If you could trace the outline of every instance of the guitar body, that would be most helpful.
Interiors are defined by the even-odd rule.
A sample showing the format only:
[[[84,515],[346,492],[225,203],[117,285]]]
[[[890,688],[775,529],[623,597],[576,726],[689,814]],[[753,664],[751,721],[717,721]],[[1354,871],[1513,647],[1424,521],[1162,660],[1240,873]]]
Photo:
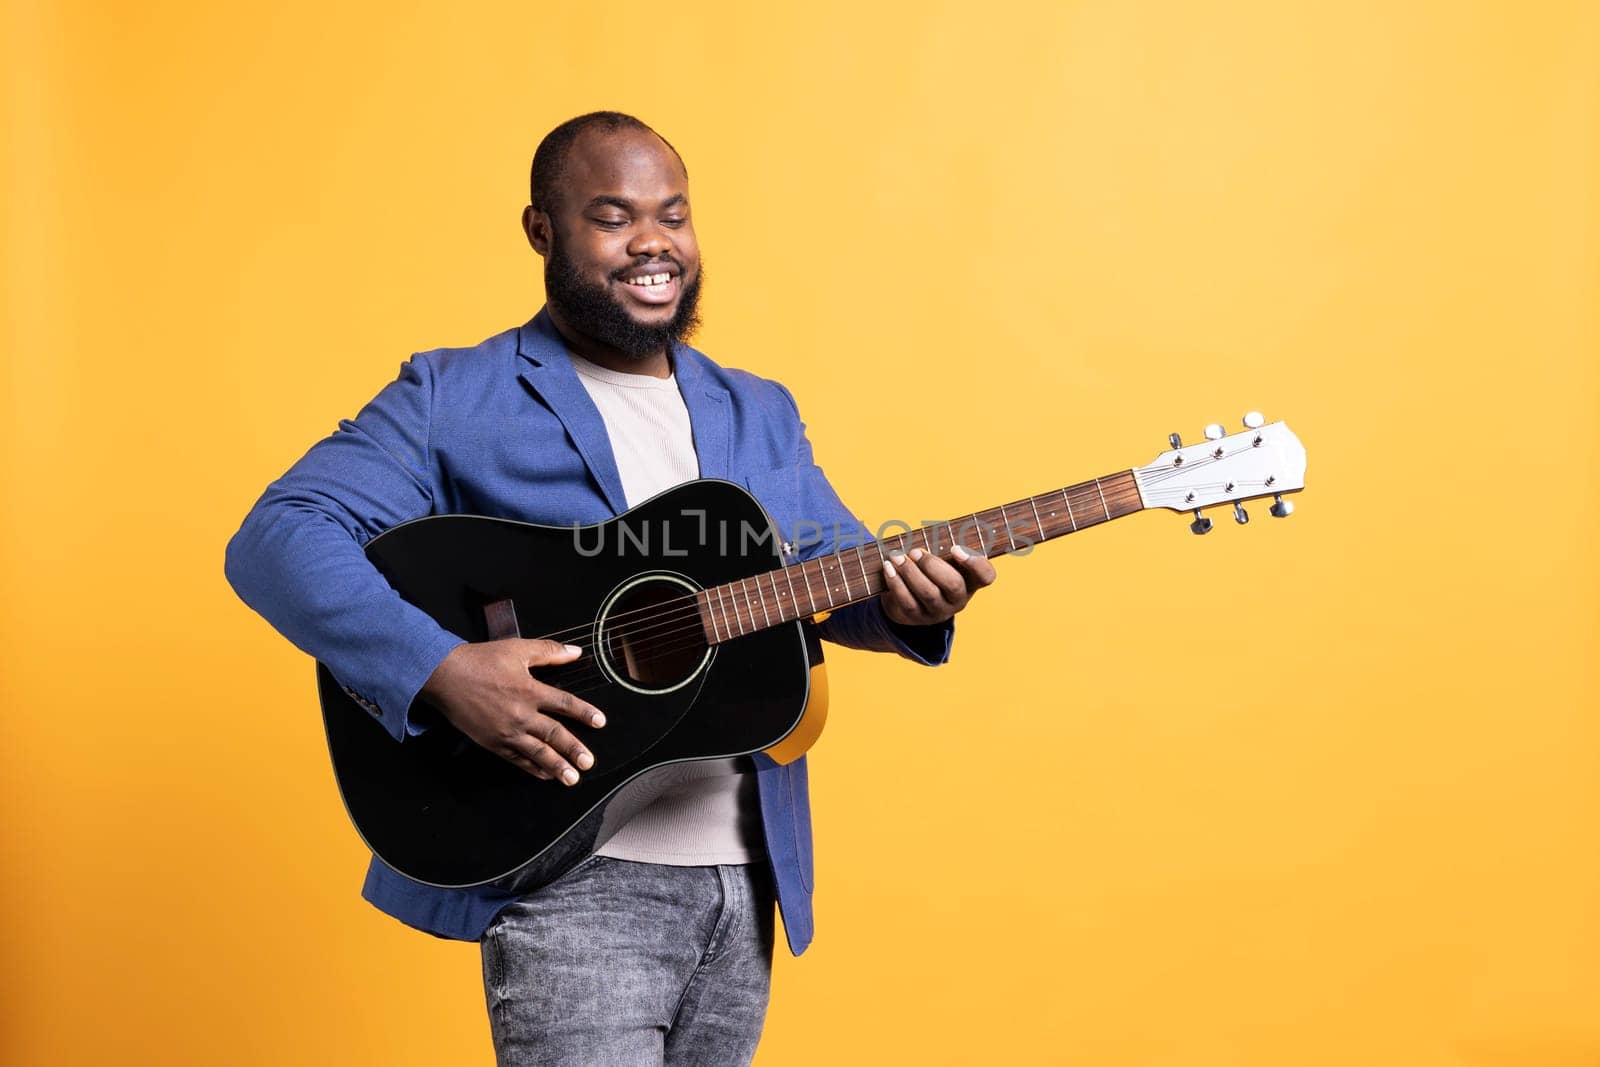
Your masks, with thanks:
[[[608,724],[601,730],[562,720],[595,755],[595,765],[573,786],[537,779],[466,738],[421,700],[410,711],[423,732],[398,742],[348,695],[324,665],[318,664],[318,682],[330,752],[344,805],[368,847],[385,863],[413,880],[445,888],[494,884],[524,892],[548,883],[592,852],[611,827],[631,814],[630,797],[664,766],[684,761],[747,755],[777,746],[806,716],[813,666],[821,662],[820,646],[808,622],[783,623],[723,643],[709,642],[691,594],[782,566],[777,533],[756,500],[734,483],[704,479],[676,487],[607,522],[585,527],[553,527],[475,516],[431,516],[397,526],[369,542],[366,554],[402,596],[468,642],[492,639],[488,610],[509,600],[522,637],[550,636],[585,649],[577,662],[538,670],[539,680],[580,696],[605,712]]]

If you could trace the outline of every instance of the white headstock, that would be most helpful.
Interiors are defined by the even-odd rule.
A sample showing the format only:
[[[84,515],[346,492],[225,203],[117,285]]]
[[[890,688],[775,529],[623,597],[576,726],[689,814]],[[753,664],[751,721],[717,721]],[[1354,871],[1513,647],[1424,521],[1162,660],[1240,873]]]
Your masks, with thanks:
[[[1206,427],[1205,442],[1181,448],[1176,433],[1169,438],[1174,447],[1133,473],[1145,507],[1197,512],[1202,508],[1222,503],[1233,503],[1236,521],[1249,521],[1241,501],[1268,496],[1278,497],[1270,511],[1280,518],[1292,512],[1294,506],[1280,496],[1303,489],[1307,454],[1298,439],[1282,421],[1267,425],[1259,412],[1246,414],[1244,431],[1229,435],[1216,423]],[[1198,515],[1191,527],[1198,534],[1210,529],[1211,521]]]

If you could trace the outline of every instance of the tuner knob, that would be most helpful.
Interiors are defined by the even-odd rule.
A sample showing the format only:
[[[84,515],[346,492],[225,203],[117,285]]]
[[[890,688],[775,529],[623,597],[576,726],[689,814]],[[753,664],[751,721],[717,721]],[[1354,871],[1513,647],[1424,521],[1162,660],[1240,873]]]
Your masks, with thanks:
[[[1292,501],[1288,501],[1283,498],[1282,494],[1276,494],[1274,500],[1274,504],[1269,508],[1270,513],[1273,517],[1282,518],[1286,517],[1293,513],[1294,509],[1294,505]]]
[[[1246,428],[1253,429],[1259,428],[1264,425],[1265,421],[1264,416],[1259,411],[1250,411],[1245,414],[1242,420],[1243,424]]]
[[[1223,438],[1226,434],[1225,429],[1219,424],[1214,423],[1206,426],[1203,431],[1206,439],[1214,441]]]
[[[1211,519],[1203,516],[1200,509],[1194,509],[1195,520],[1190,524],[1191,531],[1197,535],[1203,535],[1209,532],[1213,528],[1213,523]]]
[[[1233,507],[1234,520],[1241,525],[1249,523],[1249,516],[1242,503],[1235,501]]]
[[[1169,444],[1172,449],[1176,450],[1182,448],[1182,440],[1178,433],[1174,432],[1169,434]]]

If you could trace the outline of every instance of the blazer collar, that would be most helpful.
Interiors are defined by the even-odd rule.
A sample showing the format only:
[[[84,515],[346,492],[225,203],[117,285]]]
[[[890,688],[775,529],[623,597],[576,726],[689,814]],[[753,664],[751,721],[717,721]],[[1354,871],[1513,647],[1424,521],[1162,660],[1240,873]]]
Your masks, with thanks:
[[[563,424],[614,514],[627,510],[627,503],[604,422],[572,364],[572,358],[544,309],[518,330],[519,377],[547,404]],[[689,414],[701,478],[728,478],[731,472],[731,444],[729,395],[709,372],[710,360],[687,345],[674,345],[672,360],[677,383]]]

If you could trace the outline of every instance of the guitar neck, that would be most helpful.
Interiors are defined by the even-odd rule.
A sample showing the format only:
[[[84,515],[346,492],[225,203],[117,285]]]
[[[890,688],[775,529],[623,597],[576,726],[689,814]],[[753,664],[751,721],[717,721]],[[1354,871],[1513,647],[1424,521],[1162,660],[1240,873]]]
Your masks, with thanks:
[[[1124,471],[874,541],[867,541],[828,555],[703,590],[695,596],[707,642],[714,644],[873,598],[884,590],[883,557],[918,549],[948,559],[958,544],[968,553],[991,557],[1030,549],[1033,545],[1138,512],[1144,506],[1132,471]]]

